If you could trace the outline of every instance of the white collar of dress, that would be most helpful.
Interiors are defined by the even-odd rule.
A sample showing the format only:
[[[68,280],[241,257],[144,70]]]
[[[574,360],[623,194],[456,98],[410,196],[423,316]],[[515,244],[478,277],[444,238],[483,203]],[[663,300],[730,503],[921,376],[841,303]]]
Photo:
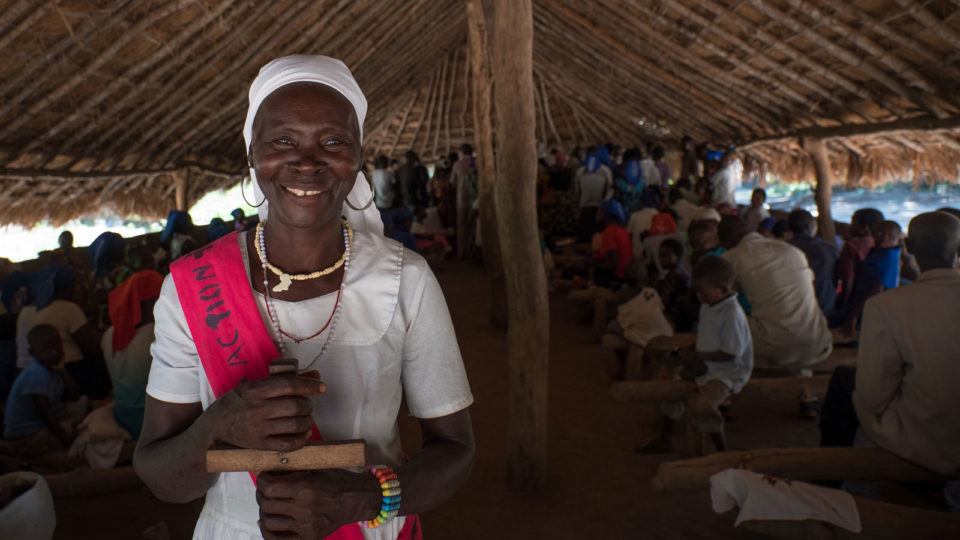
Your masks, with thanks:
[[[383,337],[393,320],[398,303],[403,261],[403,245],[380,234],[357,232],[354,237],[354,245],[343,291],[340,318],[333,342],[348,345],[371,345]]]

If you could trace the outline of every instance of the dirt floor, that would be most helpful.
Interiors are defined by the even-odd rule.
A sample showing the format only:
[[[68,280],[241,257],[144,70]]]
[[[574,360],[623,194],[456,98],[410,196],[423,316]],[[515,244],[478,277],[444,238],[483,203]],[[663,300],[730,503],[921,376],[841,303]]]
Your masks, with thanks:
[[[477,461],[469,481],[450,501],[424,516],[425,536],[429,539],[526,539],[534,537],[573,539],[682,538],[755,538],[751,533],[734,529],[730,519],[712,513],[707,492],[687,494],[660,493],[649,485],[658,464],[683,455],[639,456],[633,452],[634,446],[652,435],[656,415],[653,406],[615,403],[606,395],[611,382],[602,363],[606,353],[594,342],[590,327],[578,323],[578,307],[559,296],[552,298],[550,374],[549,479],[542,495],[517,495],[506,487],[506,354],[504,336],[488,325],[490,307],[484,275],[475,267],[451,262],[439,274],[454,321],[476,402],[471,409],[478,443]],[[165,521],[173,539],[189,538],[200,504],[172,505],[159,502],[142,489],[116,495],[57,501],[57,539],[140,539],[146,527]],[[743,399],[734,403],[735,419],[726,429],[731,449],[786,446],[814,446],[818,439],[816,424],[799,420],[795,403]],[[404,445],[409,453],[417,449],[419,437],[415,423],[405,416],[402,421]]]

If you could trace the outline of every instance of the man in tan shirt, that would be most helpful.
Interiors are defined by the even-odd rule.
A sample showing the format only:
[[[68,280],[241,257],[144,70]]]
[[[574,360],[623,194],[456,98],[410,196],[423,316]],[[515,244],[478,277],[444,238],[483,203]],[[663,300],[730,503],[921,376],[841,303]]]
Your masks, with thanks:
[[[721,221],[719,229],[720,242],[729,250],[722,256],[733,265],[737,286],[746,296],[751,308],[748,319],[753,340],[755,363],[758,367],[796,370],[808,367],[826,359],[832,351],[832,337],[825,317],[819,307],[814,288],[814,275],[803,252],[786,242],[764,237],[755,232],[748,232],[745,225],[737,218],[727,216]]]
[[[932,212],[917,216],[909,223],[908,246],[917,259],[922,273],[913,284],[881,293],[870,299],[864,309],[853,401],[863,431],[874,443],[904,458],[946,475],[960,477],[960,325],[960,273],[957,269],[960,244],[960,220],[948,213]]]

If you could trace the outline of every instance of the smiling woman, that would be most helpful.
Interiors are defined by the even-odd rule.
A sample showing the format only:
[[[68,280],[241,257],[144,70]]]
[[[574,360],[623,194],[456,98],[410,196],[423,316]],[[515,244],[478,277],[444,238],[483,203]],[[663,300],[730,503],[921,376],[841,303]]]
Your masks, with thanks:
[[[334,89],[319,83],[304,82],[291,84],[277,89],[262,104],[253,123],[253,138],[249,145],[249,159],[256,173],[260,188],[271,202],[273,223],[282,222],[288,228],[334,231],[333,243],[339,239],[336,229],[327,226],[331,220],[339,218],[342,206],[362,166],[358,120],[349,101]],[[290,261],[291,265],[309,264],[316,261]],[[275,227],[267,227],[275,235]]]
[[[377,211],[367,203],[372,194],[361,172],[362,126],[367,102],[344,64],[326,57],[292,56],[267,64],[253,83],[244,133],[262,221],[255,234],[232,234],[173,264],[156,307],[156,335],[143,431],[135,457],[136,470],[160,499],[180,501],[207,496],[194,538],[287,538],[378,539],[421,538],[418,514],[449,498],[469,473],[475,448],[468,408],[473,401],[447,308],[437,281],[422,258],[383,236]],[[246,473],[206,474],[205,451],[216,442],[260,450],[293,451],[321,435],[329,440],[364,439],[370,472],[339,470],[260,474],[255,485]],[[397,428],[397,414],[404,395],[411,414],[421,420],[423,447],[404,464]],[[296,361],[299,372],[268,376],[270,363],[281,356]]]

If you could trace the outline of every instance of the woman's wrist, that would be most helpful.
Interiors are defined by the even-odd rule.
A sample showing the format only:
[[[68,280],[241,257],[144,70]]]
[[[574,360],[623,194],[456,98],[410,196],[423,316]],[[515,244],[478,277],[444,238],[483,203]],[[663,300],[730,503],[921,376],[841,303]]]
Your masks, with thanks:
[[[363,478],[361,481],[362,488],[361,495],[361,501],[362,512],[357,521],[367,521],[376,517],[379,513],[381,509],[383,501],[382,491],[378,479],[367,471],[360,473]]]
[[[207,448],[209,448],[224,441],[224,427],[228,424],[224,421],[223,414],[223,407],[219,399],[213,402],[207,409],[205,409],[197,421],[200,425],[203,435],[203,439]]]

